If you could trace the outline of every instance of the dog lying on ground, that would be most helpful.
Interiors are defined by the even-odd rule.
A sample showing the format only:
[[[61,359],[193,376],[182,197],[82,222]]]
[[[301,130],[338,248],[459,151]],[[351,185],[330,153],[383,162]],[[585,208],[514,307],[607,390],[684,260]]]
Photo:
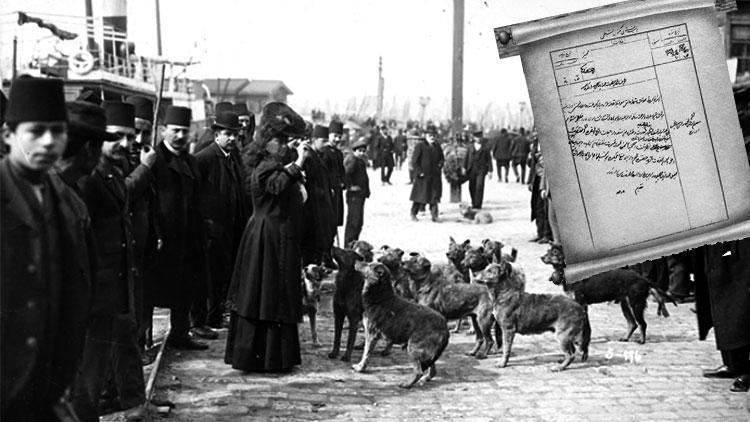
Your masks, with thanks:
[[[484,285],[461,283],[456,283],[449,280],[438,270],[434,270],[429,260],[417,253],[411,253],[409,257],[403,264],[405,270],[410,276],[413,281],[415,289],[415,295],[419,304],[427,306],[439,312],[447,319],[458,319],[470,315],[475,332],[476,340],[475,348],[468,354],[480,359],[485,358],[492,348],[494,342],[491,335],[491,329],[493,325],[492,304],[488,290]]]
[[[567,284],[564,273],[565,263],[562,246],[553,244],[542,258],[543,263],[553,266],[554,271],[550,279],[555,285],[562,285],[564,291],[585,308],[590,304],[602,303],[612,301],[620,303],[621,309],[628,325],[628,333],[619,341],[629,341],[636,328],[640,329],[641,338],[638,342],[642,344],[646,342],[646,332],[647,324],[644,318],[644,313],[650,292],[654,292],[660,307],[668,314],[663,298],[671,298],[667,293],[651,285],[647,279],[634,270],[630,269],[617,269],[604,272],[571,284]]]
[[[382,263],[372,263],[367,270],[362,294],[364,309],[365,347],[361,361],[351,367],[358,372],[365,372],[369,358],[380,336],[384,335],[396,343],[404,343],[413,367],[413,377],[408,382],[399,385],[403,388],[410,388],[417,383],[421,384],[433,378],[436,374],[435,363],[449,343],[449,335],[446,319],[437,312],[424,306],[410,302],[396,295],[393,290],[390,271]]]
[[[303,269],[303,312],[308,316],[310,325],[312,341],[313,346],[320,347],[316,326],[316,316],[320,299],[322,281],[327,275],[331,273],[331,270],[314,264],[310,264]]]
[[[466,219],[470,220],[477,224],[489,224],[493,222],[493,218],[491,214],[487,211],[475,209],[465,203],[459,203],[459,211],[462,217]]]
[[[355,240],[350,242],[347,248],[352,250],[356,252],[363,257],[364,262],[373,262],[374,256],[373,251],[374,247],[368,242],[363,240]]]
[[[363,274],[354,267],[356,263],[365,259],[354,250],[334,247],[331,253],[339,268],[335,281],[336,288],[333,300],[334,326],[334,337],[332,350],[327,357],[332,359],[336,358],[340,352],[340,348],[344,319],[348,319],[348,334],[345,352],[341,357],[342,361],[350,361],[356,338],[357,330],[362,317],[363,309],[361,292],[364,284]]]
[[[584,308],[573,300],[563,295],[531,294],[518,290],[511,278],[512,267],[509,262],[496,262],[490,264],[486,269],[475,275],[477,283],[485,284],[489,289],[493,302],[493,313],[502,329],[502,357],[498,366],[505,367],[509,358],[515,334],[540,334],[547,331],[555,332],[565,357],[555,371],[564,370],[574,359],[577,345],[582,352],[581,361],[587,361],[591,332],[588,316]]]

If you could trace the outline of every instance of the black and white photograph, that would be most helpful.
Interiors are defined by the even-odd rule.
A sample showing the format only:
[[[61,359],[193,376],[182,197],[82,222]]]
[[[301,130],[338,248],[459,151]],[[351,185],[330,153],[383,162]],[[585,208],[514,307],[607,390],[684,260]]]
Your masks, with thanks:
[[[0,5],[0,422],[222,421],[750,421],[750,0],[733,0],[1,0]]]

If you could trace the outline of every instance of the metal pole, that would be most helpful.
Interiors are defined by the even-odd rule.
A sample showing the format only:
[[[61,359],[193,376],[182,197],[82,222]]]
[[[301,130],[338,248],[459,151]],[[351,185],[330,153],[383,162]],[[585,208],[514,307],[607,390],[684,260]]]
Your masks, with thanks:
[[[160,6],[160,0],[155,0],[156,10],[156,18],[157,40],[157,53],[160,57],[162,54],[162,44],[161,29]]]
[[[454,0],[453,57],[452,94],[452,114],[451,114],[454,136],[460,132],[462,124],[463,94],[463,56],[464,34],[464,0]]]

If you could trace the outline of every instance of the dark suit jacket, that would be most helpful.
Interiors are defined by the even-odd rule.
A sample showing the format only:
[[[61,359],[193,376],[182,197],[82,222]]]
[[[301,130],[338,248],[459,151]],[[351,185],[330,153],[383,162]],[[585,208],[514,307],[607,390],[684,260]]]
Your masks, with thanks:
[[[357,157],[352,153],[349,153],[344,160],[344,165],[346,176],[345,178],[347,191],[347,196],[362,196],[366,198],[370,197],[369,180],[367,172],[367,165],[364,159]],[[360,190],[350,190],[354,186],[358,186]]]
[[[41,261],[42,239],[38,225],[21,190],[26,188],[12,176],[9,162],[6,158],[0,164],[0,228],[1,232],[0,283],[0,369],[1,377],[0,402],[4,409],[12,405],[18,394],[34,382],[34,369],[41,364],[38,346],[55,342],[51,337],[63,337],[51,350],[55,365],[51,369],[51,399],[58,399],[73,378],[82,350],[90,304],[93,267],[88,255],[91,251],[90,220],[85,204],[56,174],[49,174],[49,184],[56,200],[61,232],[60,244],[63,261],[59,266],[63,269],[60,285],[51,286],[42,269],[46,263]],[[48,327],[50,308],[38,306],[53,297],[59,298],[49,306],[55,308],[56,332],[50,333]]]
[[[496,138],[493,147],[493,157],[497,160],[507,160],[511,158],[510,148],[511,142],[507,133],[505,134],[499,133]]]
[[[206,221],[211,220],[206,226],[207,231],[206,236],[215,241],[222,241],[231,250],[241,235],[247,218],[246,211],[246,200],[244,194],[242,175],[239,163],[232,155],[226,156],[216,142],[212,144],[195,155],[200,173],[200,196],[199,200],[201,217]]]
[[[473,176],[484,175],[491,171],[492,169],[491,153],[488,145],[486,141],[483,141],[479,150],[476,150],[473,142],[470,142],[467,146],[467,153],[465,157],[464,166],[468,174]]]
[[[195,157],[186,153],[179,158],[169,151],[162,140],[155,148],[157,159],[151,170],[153,175],[158,204],[155,218],[160,228],[163,245],[161,249],[153,253],[154,259],[146,264],[145,291],[155,301],[154,306],[170,307],[179,304],[188,305],[192,298],[192,289],[195,282],[203,279],[203,267],[201,235],[202,220],[199,209],[200,172]],[[156,239],[149,239],[148,244],[149,248],[155,248],[157,244]]]

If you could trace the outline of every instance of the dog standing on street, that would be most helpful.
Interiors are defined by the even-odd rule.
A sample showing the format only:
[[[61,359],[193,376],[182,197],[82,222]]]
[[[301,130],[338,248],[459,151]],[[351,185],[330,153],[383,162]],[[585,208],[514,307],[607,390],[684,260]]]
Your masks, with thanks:
[[[363,274],[355,268],[356,263],[365,259],[352,249],[343,249],[334,246],[331,253],[339,268],[335,281],[335,291],[333,301],[334,325],[334,337],[332,350],[327,357],[334,359],[339,355],[344,319],[348,319],[348,334],[346,348],[341,360],[346,362],[350,361],[363,311],[362,298],[362,290],[364,283]]]
[[[364,312],[365,346],[361,361],[351,367],[358,372],[365,372],[369,358],[379,338],[383,335],[395,343],[406,344],[406,350],[413,366],[413,377],[408,382],[399,385],[403,388],[410,388],[417,383],[421,384],[432,379],[436,375],[435,363],[449,343],[449,334],[446,319],[437,312],[427,307],[410,302],[396,295],[393,289],[390,271],[381,263],[372,263],[366,271],[364,287],[362,293]]]
[[[310,264],[303,269],[303,312],[308,315],[311,331],[312,343],[314,347],[320,347],[316,325],[316,316],[320,299],[322,281],[332,270],[314,264]]]

